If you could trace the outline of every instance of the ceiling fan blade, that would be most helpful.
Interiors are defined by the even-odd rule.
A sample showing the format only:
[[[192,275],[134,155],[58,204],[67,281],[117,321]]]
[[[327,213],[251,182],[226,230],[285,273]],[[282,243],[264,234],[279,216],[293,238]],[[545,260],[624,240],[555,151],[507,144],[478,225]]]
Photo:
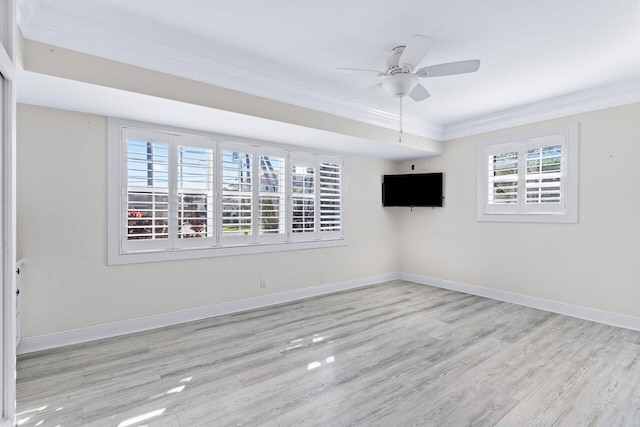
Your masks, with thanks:
[[[406,46],[398,62],[399,65],[407,65],[411,69],[415,68],[424,58],[431,47],[434,43],[434,40],[426,36],[415,34]]]
[[[409,95],[415,102],[419,102],[430,97],[431,96],[429,92],[420,84],[418,84],[412,91]]]
[[[339,68],[335,68],[335,70],[342,71],[348,71],[363,72],[374,73],[379,76],[386,76],[387,74],[386,72],[375,70],[366,69],[352,68],[347,68],[337,67]]]
[[[474,72],[478,70],[480,66],[480,60],[468,60],[466,61],[462,61],[447,63],[424,67],[416,71],[416,75],[420,77],[433,77],[444,76]]]

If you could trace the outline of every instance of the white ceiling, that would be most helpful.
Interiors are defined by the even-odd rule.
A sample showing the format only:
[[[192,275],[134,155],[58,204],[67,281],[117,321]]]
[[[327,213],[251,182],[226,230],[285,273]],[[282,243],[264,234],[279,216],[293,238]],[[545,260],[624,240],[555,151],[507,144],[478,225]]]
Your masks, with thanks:
[[[375,0],[327,0],[316,2],[293,0],[258,1],[254,0],[215,1],[207,0],[21,0],[19,23],[25,37],[274,99],[392,128],[397,125],[397,101],[383,91],[363,98],[356,97],[380,79],[366,74],[336,72],[335,67],[381,69],[392,47],[404,44],[416,33],[436,39],[436,43],[420,66],[477,58],[483,62],[478,73],[428,79],[421,81],[433,96],[421,103],[405,100],[405,130],[418,135],[442,139],[456,135],[455,131],[512,111],[526,112],[533,104],[537,111],[547,111],[561,103],[565,113],[569,102],[584,104],[584,100],[608,95],[608,87],[624,93],[625,102],[640,100],[640,90],[630,97],[628,88],[639,89],[640,76],[640,2],[636,0],[469,0],[403,0],[395,2]]]

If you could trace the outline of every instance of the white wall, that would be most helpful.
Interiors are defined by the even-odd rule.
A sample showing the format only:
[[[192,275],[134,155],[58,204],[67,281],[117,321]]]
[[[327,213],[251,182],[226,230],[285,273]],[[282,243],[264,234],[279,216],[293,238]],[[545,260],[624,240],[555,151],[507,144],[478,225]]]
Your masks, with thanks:
[[[20,104],[18,110],[18,257],[27,257],[28,263],[23,269],[23,333],[27,337],[196,307],[255,296],[393,272],[397,266],[397,224],[392,218],[393,212],[382,208],[380,200],[380,175],[394,172],[397,163],[377,159],[352,156],[348,158],[348,246],[322,249],[118,266],[106,266],[107,121],[105,117]],[[269,286],[265,289],[259,287],[259,276],[267,276]]]
[[[421,208],[411,212],[407,209],[397,210],[401,224],[401,238],[399,271],[502,290],[622,314],[640,317],[640,174],[640,104],[634,104],[446,142],[442,156],[402,163],[401,170],[409,174],[411,163],[416,165],[416,172],[424,172],[425,162],[428,172],[445,172],[445,207],[441,209]],[[579,224],[529,224],[476,222],[476,141],[501,135],[578,121],[580,125]]]
[[[447,142],[443,156],[399,163],[355,156],[349,157],[349,246],[345,247],[108,267],[106,263],[106,163],[107,126],[105,117],[26,105],[18,107],[18,256],[29,259],[23,270],[23,335],[34,336],[317,285],[399,271],[497,289],[622,314],[640,317],[640,220],[640,194],[635,187],[640,180],[640,103]],[[476,164],[476,140],[576,121],[580,122],[579,224],[528,224],[475,222]],[[380,203],[380,174],[410,171],[410,164],[416,164],[416,171],[445,171],[445,208],[436,209],[381,208]],[[259,277],[265,275],[270,283],[266,290],[259,287]]]

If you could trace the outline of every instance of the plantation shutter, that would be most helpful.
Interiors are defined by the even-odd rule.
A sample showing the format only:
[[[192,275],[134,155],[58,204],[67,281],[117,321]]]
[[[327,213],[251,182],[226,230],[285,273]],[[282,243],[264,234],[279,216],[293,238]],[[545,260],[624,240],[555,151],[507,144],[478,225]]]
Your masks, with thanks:
[[[169,192],[170,186],[170,136],[161,134],[151,135],[147,132],[139,132],[133,129],[123,129],[123,146],[124,164],[122,180],[127,185],[122,185],[122,212],[124,229],[122,235],[122,250],[127,251],[154,249],[165,249],[171,247],[169,230],[170,226]]]
[[[253,171],[254,154],[251,146],[225,142],[220,144],[220,172],[221,202],[222,211],[220,245],[248,244],[253,241],[254,216],[253,211],[253,188],[254,184]]]
[[[319,203],[320,239],[342,237],[342,168],[342,159],[336,157],[320,156],[318,160],[319,178]]]
[[[566,135],[561,134],[532,139],[524,144],[522,149],[526,164],[524,172],[526,185],[525,211],[533,213],[538,212],[561,212],[565,210],[566,202]]]
[[[316,162],[315,156],[298,153],[291,153],[290,163],[291,182],[290,186],[291,190],[291,214],[290,239],[293,241],[310,240],[314,240],[317,235],[316,202],[316,193],[317,189],[316,180]]]
[[[512,143],[491,146],[487,148],[485,155],[487,163],[487,187],[485,213],[545,213],[564,212],[566,203],[565,199],[566,185],[566,135],[559,134]]]
[[[215,154],[212,140],[205,146],[194,138],[182,137],[178,139],[176,166],[177,177],[176,181],[177,187],[176,195],[177,217],[177,236],[176,247],[192,247],[213,246],[215,242],[215,199],[214,176],[214,158]]]
[[[209,249],[241,245],[301,243],[344,238],[344,163],[340,157],[285,150],[278,147],[266,147],[226,141],[216,141],[200,136],[122,126],[120,130],[120,142],[117,154],[120,159],[118,176],[110,175],[110,183],[118,180],[120,194],[110,193],[110,203],[118,197],[119,205],[109,211],[110,221],[117,215],[119,235],[119,254],[140,254],[187,249]]]
[[[493,212],[516,212],[518,209],[518,204],[521,198],[519,193],[520,171],[520,162],[519,147],[515,144],[506,144],[490,147],[485,156],[487,163],[487,186],[486,211]]]
[[[259,148],[256,153],[259,180],[258,197],[257,215],[258,219],[257,223],[258,231],[257,242],[284,242],[287,236],[286,219],[286,153],[282,150]]]

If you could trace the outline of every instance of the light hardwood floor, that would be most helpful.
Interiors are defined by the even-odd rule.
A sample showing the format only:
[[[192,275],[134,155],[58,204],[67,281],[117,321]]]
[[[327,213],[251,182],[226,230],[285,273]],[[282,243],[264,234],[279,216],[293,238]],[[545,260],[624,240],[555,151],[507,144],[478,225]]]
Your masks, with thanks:
[[[400,426],[409,425],[450,426],[484,425],[493,426],[640,426],[640,333],[447,290],[398,281],[272,307],[137,334],[21,356],[18,361],[18,420],[21,426],[201,426],[258,425],[266,426],[321,425]]]

